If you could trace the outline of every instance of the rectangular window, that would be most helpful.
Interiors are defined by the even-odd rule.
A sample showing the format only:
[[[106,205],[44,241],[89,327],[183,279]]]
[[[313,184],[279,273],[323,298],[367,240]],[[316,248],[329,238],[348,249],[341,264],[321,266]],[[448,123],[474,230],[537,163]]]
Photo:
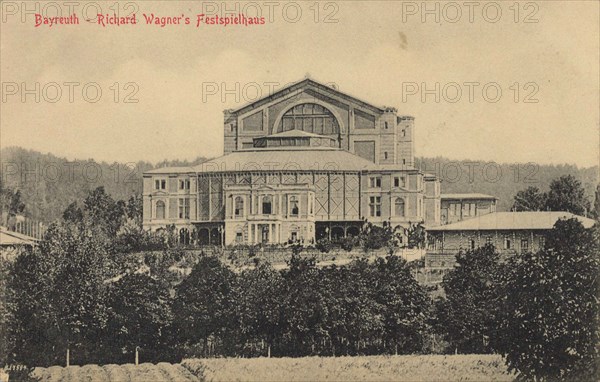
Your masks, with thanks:
[[[463,214],[462,212],[463,217],[468,217],[470,212],[469,207],[469,205],[467,204],[463,204],[462,206]]]
[[[243,234],[242,232],[238,232],[236,233],[236,237],[235,239],[236,243],[242,243],[243,241]]]
[[[400,178],[398,177],[394,177],[394,187],[400,187]]]
[[[166,180],[161,180],[161,189],[164,190],[166,189]]]
[[[387,161],[388,157],[388,152],[384,152],[384,159],[386,159]]]
[[[505,243],[504,248],[509,250],[512,249],[512,244],[510,239],[509,238],[505,238]]]
[[[521,242],[521,251],[526,252],[529,250],[529,241],[526,239],[522,239]]]
[[[165,190],[166,188],[166,180],[155,179],[155,189],[158,190]]]
[[[182,219],[189,219],[190,217],[190,206],[189,199],[185,198],[180,198],[179,200],[178,198],[179,210],[179,218]]]
[[[540,235],[539,240],[540,249],[544,249],[545,247],[545,236],[541,236]]]
[[[370,208],[370,216],[373,217],[380,217],[381,215],[381,197],[379,196],[371,196],[370,199],[369,210]]]
[[[369,180],[369,184],[370,188],[380,188],[381,186],[381,177],[370,177]]]

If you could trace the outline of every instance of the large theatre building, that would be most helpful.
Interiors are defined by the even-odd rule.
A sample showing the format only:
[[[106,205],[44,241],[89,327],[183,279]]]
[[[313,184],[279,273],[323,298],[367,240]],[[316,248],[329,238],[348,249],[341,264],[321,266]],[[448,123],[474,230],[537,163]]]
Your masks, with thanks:
[[[388,220],[394,225],[408,226],[410,222],[424,222],[429,225],[438,225],[440,220],[440,181],[434,176],[425,174],[414,167],[413,117],[398,114],[395,108],[374,106],[310,79],[305,79],[264,98],[236,110],[226,110],[224,120],[224,155],[194,167],[176,167],[156,169],[144,174],[144,227],[155,231],[173,224],[184,241],[191,240],[200,244],[243,244],[299,242],[309,244],[322,237],[338,238],[358,234],[364,218],[379,225]]]

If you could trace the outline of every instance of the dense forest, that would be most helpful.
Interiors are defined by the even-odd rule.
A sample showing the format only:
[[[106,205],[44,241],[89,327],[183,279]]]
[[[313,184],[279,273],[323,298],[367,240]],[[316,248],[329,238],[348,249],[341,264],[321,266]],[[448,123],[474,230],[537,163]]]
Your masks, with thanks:
[[[30,217],[48,223],[58,219],[69,204],[76,201],[81,202],[90,191],[102,185],[114,199],[126,200],[142,191],[142,173],[151,169],[167,166],[193,166],[208,159],[200,156],[192,161],[163,161],[157,164],[141,161],[134,163],[117,163],[97,162],[92,159],[72,161],[53,155],[11,146],[0,151],[2,186],[15,190],[20,190],[23,201],[26,207],[24,213]],[[460,193],[475,192],[496,195],[499,199],[498,210],[505,211],[511,208],[514,197],[518,191],[534,186],[543,191],[547,190],[551,181],[563,175],[571,174],[582,183],[588,200],[593,201],[598,171],[597,167],[581,168],[574,165],[499,164],[488,162],[465,160],[455,161],[441,157],[435,158],[417,158],[416,167],[439,176],[442,180],[442,193]]]
[[[76,202],[82,202],[89,192],[101,186],[114,198],[118,200],[127,200],[135,194],[142,194],[142,174],[150,169],[171,166],[192,166],[207,160],[202,156],[193,161],[165,161],[155,164],[143,161],[126,163],[117,163],[97,162],[92,159],[70,161],[65,158],[17,147],[10,147],[0,150],[1,174],[2,186],[14,190],[20,190],[22,200],[26,207],[24,213],[28,217],[48,223],[60,218],[69,204]]]

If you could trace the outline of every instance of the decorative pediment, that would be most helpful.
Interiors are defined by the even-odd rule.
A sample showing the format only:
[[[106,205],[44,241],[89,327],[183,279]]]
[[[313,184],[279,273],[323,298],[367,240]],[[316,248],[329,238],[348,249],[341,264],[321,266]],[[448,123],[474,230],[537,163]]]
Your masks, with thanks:
[[[307,78],[298,82],[290,84],[284,88],[253,102],[236,109],[228,110],[228,113],[243,115],[253,110],[261,108],[281,101],[281,99],[288,98],[302,92],[307,92],[313,96],[320,95],[327,98],[332,102],[341,102],[345,104],[349,103],[361,108],[367,109],[377,113],[384,113],[385,109],[371,104],[345,93],[340,91],[332,86],[326,85],[309,78]]]
[[[254,188],[255,190],[262,191],[274,191],[278,189],[279,188],[275,186],[265,185],[261,185],[259,186]]]

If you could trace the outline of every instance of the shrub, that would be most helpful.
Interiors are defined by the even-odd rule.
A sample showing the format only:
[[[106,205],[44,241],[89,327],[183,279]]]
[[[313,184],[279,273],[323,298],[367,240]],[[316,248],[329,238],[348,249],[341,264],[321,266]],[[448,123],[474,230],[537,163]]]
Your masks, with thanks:
[[[333,243],[327,238],[322,238],[317,241],[316,246],[316,247],[320,252],[325,253],[329,253],[333,247]]]
[[[505,357],[510,370],[516,370],[528,379],[547,380],[598,380],[600,311],[600,278],[600,234],[598,225],[587,231],[577,219],[558,220],[547,239],[545,248],[537,253],[529,253],[511,258],[502,274],[503,289],[499,309],[498,333],[494,338],[495,347]]]

